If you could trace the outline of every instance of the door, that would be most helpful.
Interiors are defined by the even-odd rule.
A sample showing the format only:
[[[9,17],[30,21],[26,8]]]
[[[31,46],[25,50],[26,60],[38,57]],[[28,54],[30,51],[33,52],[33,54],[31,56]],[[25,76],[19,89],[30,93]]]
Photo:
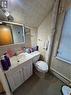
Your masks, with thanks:
[[[13,78],[13,74],[10,70],[10,72],[7,72],[6,75],[10,88],[12,92],[15,90],[15,84]]]

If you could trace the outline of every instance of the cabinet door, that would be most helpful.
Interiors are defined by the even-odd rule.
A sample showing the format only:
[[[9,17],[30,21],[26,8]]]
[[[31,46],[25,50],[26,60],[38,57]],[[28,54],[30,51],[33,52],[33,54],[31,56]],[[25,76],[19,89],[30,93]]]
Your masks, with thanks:
[[[32,74],[33,73],[32,68],[32,61],[31,60],[27,61],[24,65],[23,63],[23,71],[24,81],[28,79]]]
[[[12,72],[8,72],[7,74],[6,72],[6,75],[10,88],[12,92],[15,90],[15,84],[13,79],[13,75]]]
[[[22,69],[15,71],[13,77],[14,82],[15,86],[15,89],[20,86],[23,82],[23,76]]]
[[[22,69],[18,69],[18,68],[14,70],[12,70],[6,74],[10,87],[12,91],[12,92],[24,82],[23,79],[23,74]]]

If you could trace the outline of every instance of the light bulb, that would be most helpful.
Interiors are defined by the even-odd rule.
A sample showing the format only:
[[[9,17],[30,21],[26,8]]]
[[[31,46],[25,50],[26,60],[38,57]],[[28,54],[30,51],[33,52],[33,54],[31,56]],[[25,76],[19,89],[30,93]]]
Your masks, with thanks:
[[[5,13],[6,17],[10,16],[9,15],[9,12],[7,10]]]

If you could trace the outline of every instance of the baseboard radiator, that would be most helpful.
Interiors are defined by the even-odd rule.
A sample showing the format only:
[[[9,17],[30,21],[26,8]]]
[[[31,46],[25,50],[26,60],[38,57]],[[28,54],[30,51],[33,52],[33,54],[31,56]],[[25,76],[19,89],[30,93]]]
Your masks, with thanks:
[[[53,68],[51,67],[50,69],[51,73],[52,73],[58,78],[66,84],[69,85],[71,82],[71,80],[66,77],[57,71]]]

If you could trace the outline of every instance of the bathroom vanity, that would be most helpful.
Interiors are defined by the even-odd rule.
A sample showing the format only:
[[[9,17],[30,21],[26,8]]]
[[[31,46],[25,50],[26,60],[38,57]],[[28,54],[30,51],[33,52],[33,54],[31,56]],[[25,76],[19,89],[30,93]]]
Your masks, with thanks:
[[[31,53],[30,54],[26,53],[22,53],[16,56],[14,56],[10,59],[11,63],[11,65],[10,69],[4,72],[7,79],[9,85],[12,92],[27,80],[33,73],[33,63],[37,61],[39,59],[40,55],[41,54],[37,51]]]

